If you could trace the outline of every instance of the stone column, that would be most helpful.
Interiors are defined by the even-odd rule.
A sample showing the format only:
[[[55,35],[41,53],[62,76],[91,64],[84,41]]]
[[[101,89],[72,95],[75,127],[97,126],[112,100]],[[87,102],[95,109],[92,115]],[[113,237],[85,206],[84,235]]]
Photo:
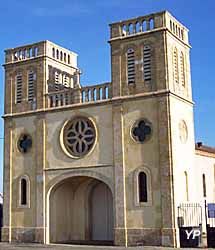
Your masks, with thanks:
[[[124,150],[123,143],[124,145],[123,132],[123,111],[121,103],[113,105],[113,132],[114,140],[113,138],[114,166],[115,191],[115,245],[123,246],[127,246],[127,236],[126,215],[126,198],[125,179],[125,175],[124,154]]]

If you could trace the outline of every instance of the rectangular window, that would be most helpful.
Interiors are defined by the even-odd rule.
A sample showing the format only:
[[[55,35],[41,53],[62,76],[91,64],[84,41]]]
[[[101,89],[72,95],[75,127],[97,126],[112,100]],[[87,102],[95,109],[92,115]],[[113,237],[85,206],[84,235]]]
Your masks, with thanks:
[[[23,80],[22,78],[22,74],[18,74],[16,77],[16,103],[21,103],[22,101],[23,92],[22,85]]]

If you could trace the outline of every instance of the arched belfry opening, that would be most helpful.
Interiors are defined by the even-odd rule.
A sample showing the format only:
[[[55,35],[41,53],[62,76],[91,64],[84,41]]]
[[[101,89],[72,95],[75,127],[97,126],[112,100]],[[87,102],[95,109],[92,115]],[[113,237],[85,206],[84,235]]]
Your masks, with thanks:
[[[74,177],[68,178],[55,185],[50,194],[49,205],[49,235],[50,243],[87,244],[112,244],[114,239],[113,212],[113,198],[112,193],[108,185],[101,181],[90,177],[81,176],[79,177]]]

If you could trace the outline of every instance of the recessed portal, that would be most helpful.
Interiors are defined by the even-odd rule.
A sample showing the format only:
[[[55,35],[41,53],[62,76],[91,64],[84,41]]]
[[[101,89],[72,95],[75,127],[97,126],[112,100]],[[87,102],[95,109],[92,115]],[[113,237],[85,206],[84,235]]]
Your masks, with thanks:
[[[72,177],[61,182],[54,187],[51,193],[50,198],[50,243],[56,243],[103,244],[109,244],[113,242],[113,197],[110,188],[104,183],[96,179],[88,177]]]

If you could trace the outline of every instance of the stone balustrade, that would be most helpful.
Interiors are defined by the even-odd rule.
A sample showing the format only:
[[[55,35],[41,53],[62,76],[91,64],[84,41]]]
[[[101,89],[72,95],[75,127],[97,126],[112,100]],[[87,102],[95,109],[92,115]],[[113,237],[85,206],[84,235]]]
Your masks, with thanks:
[[[184,42],[188,43],[188,31],[185,26],[184,26],[177,21],[169,12],[165,11],[161,12],[160,12],[149,15],[139,17],[114,23],[110,24],[111,32],[111,40],[120,38],[125,38],[131,36],[138,35],[144,33],[161,29],[167,29],[181,40]]]
[[[110,24],[111,30],[111,39],[117,38],[120,37],[125,37],[138,34],[158,28],[163,27],[163,24],[162,13],[160,13],[156,14],[148,15],[131,19],[122,21],[115,23]]]
[[[36,58],[40,56],[46,56],[51,58],[59,62],[74,68],[77,68],[77,54],[71,51],[53,43],[49,41],[45,40],[40,42],[23,46],[5,50],[6,55],[5,56],[5,63],[14,63],[22,61]]]
[[[4,51],[6,52],[5,63],[12,63],[16,62],[30,59],[35,58],[44,54],[45,53],[44,48],[44,42],[38,42],[40,43],[36,43],[29,45],[24,46],[11,49]]]
[[[89,86],[88,86],[76,89],[75,88],[66,90],[62,90],[53,92],[47,94],[48,104],[48,108],[60,107],[77,103],[82,103],[93,102],[110,99],[112,98],[112,84],[110,83],[106,83],[97,85]]]
[[[60,91],[52,92],[47,94],[48,100],[48,108],[59,107],[69,105],[75,103],[74,100],[74,90],[72,89],[64,91]]]
[[[155,29],[154,28],[154,18],[153,16],[151,17],[152,16],[145,18],[138,18],[134,21],[130,22],[130,21],[125,22],[121,27],[121,34],[122,36],[126,36],[143,32],[151,30]]]
[[[103,84],[96,85],[83,87],[82,86],[81,91],[82,103],[88,102],[92,102],[102,100],[111,99],[112,97],[112,84],[110,83],[105,83]]]

